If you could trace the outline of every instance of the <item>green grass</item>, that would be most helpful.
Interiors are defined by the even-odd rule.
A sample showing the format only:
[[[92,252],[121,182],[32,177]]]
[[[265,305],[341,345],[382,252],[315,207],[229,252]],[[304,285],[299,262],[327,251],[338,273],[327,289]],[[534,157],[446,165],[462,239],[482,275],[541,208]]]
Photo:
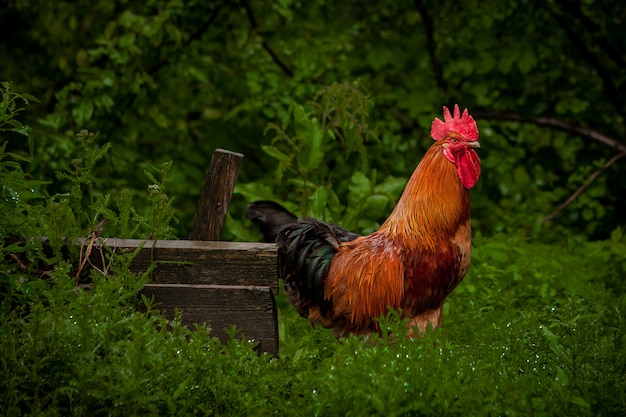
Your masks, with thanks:
[[[3,415],[370,415],[623,415],[626,411],[626,328],[623,311],[626,307],[624,269],[626,262],[621,234],[616,232],[611,241],[573,244],[560,247],[526,242],[517,236],[477,237],[473,265],[466,279],[450,297],[445,309],[443,326],[414,341],[398,337],[391,344],[382,338],[365,342],[354,337],[337,342],[328,330],[311,328],[279,295],[281,345],[280,360],[256,354],[251,343],[239,341],[236,335],[226,346],[211,337],[208,328],[187,329],[177,322],[169,323],[153,308],[139,313],[131,296],[137,289],[121,271],[100,279],[92,291],[77,291],[62,265],[52,273],[53,280],[40,299],[1,318],[0,337],[1,362],[0,409]],[[383,322],[385,328],[401,333],[403,325],[392,311]]]

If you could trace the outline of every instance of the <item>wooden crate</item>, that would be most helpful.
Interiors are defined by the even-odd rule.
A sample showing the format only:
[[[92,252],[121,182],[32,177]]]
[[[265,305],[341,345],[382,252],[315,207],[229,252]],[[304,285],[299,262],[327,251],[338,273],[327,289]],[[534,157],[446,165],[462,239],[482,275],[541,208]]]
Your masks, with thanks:
[[[152,281],[143,288],[142,293],[149,297],[154,297],[158,309],[162,310],[169,319],[173,318],[175,309],[180,310],[183,324],[206,323],[210,325],[214,335],[224,341],[229,338],[224,331],[235,325],[243,337],[257,342],[259,351],[278,355],[277,311],[273,295],[278,291],[276,268],[276,248],[275,244],[238,242],[201,241],[183,240],[179,241],[167,240],[160,241],[102,238],[96,241],[89,256],[89,263],[100,270],[104,267],[99,247],[104,244],[115,251],[133,251],[141,247],[130,268],[134,272],[147,271],[154,261],[156,267],[152,273]],[[89,243],[85,240],[83,246]]]

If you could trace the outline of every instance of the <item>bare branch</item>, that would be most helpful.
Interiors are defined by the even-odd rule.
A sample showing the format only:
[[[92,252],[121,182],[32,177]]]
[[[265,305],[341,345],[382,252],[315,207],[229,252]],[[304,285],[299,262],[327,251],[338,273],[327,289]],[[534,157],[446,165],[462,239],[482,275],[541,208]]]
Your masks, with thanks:
[[[565,208],[570,204],[592,183],[598,176],[612,165],[618,160],[626,155],[625,153],[621,153],[614,156],[609,160],[599,169],[590,175],[583,185],[582,185],[563,203],[555,210],[549,215],[544,218],[541,222],[548,222],[552,220]]]
[[[436,53],[436,43],[434,37],[434,23],[432,17],[426,9],[425,0],[415,0],[415,6],[420,14],[423,22],[426,40],[426,45],[429,56],[436,81],[438,87],[447,92],[447,84],[443,76],[443,72],[441,64],[438,59]]]
[[[220,11],[219,7],[213,10],[213,12],[202,25],[201,25],[181,44],[181,48],[179,48],[179,51],[185,48],[192,42],[200,37],[213,23],[216,19]],[[160,70],[171,60],[171,54],[169,57],[162,60],[156,64],[147,69],[147,72],[152,75],[156,74]]]
[[[472,114],[476,118],[495,120],[512,121],[534,124],[540,126],[545,126],[591,139],[604,145],[621,153],[626,153],[626,144],[601,133],[591,128],[573,125],[558,119],[549,117],[526,117],[517,113],[507,112],[483,111],[473,111]]]
[[[548,222],[555,218],[561,211],[575,200],[598,176],[618,160],[626,155],[626,145],[591,128],[576,126],[555,118],[545,117],[525,117],[517,113],[507,112],[502,113],[491,111],[474,111],[472,115],[477,118],[508,121],[514,121],[524,123],[529,123],[556,129],[573,134],[591,139],[619,152],[604,164],[604,166],[590,175],[586,182],[582,185],[563,203],[549,215],[544,218],[541,222]]]
[[[262,34],[259,28],[258,24],[250,6],[247,0],[242,0],[241,3],[246,11],[246,13],[254,31],[261,39],[262,46],[268,53],[272,58],[275,63],[290,77],[294,77],[294,71],[282,61],[278,55],[271,47]]]

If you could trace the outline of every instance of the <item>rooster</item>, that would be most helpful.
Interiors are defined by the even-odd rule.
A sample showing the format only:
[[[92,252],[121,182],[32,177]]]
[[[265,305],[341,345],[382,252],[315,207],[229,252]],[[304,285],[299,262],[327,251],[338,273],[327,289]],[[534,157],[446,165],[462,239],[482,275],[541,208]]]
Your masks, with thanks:
[[[260,226],[266,240],[275,241],[278,246],[278,272],[283,281],[290,300],[300,315],[327,328],[334,328],[336,337],[345,337],[351,333],[365,335],[379,331],[377,318],[387,313],[388,308],[401,309],[403,318],[408,318],[408,337],[417,336],[429,326],[441,326],[443,305],[446,298],[461,281],[469,269],[471,254],[470,202],[469,192],[480,176],[480,161],[474,149],[479,147],[477,125],[466,109],[461,114],[457,104],[452,113],[444,106],[443,121],[435,117],[431,127],[431,137],[436,141],[426,153],[409,180],[396,206],[388,218],[376,232],[367,236],[360,236],[333,225],[309,218],[298,219],[277,203],[262,201],[249,204],[246,216]]]

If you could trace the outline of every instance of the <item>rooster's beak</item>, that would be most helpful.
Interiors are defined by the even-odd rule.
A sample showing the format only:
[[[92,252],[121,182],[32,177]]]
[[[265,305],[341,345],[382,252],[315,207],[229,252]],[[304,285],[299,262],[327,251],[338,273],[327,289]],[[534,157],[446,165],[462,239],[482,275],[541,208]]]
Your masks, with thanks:
[[[471,147],[480,148],[480,143],[477,141],[471,141],[467,143],[467,146]]]

